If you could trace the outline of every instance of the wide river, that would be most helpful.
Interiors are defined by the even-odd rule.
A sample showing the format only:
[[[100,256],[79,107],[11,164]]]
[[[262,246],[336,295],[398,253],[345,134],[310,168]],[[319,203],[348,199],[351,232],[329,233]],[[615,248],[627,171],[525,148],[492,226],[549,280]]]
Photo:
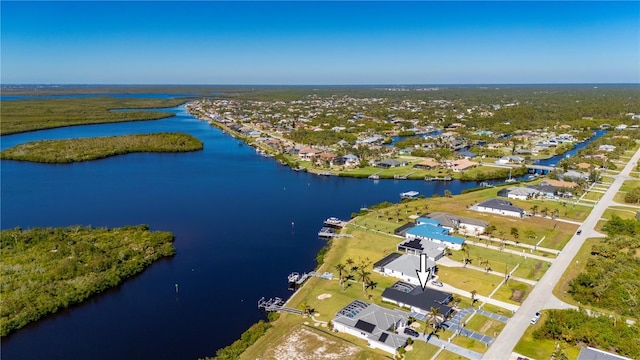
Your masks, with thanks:
[[[325,242],[316,237],[324,219],[330,216],[346,218],[361,208],[384,201],[398,202],[400,192],[415,190],[424,195],[441,194],[448,188],[453,194],[478,185],[473,182],[378,181],[318,176],[292,171],[272,159],[259,156],[253,149],[188,114],[183,107],[169,109],[178,115],[164,120],[69,127],[1,137],[1,148],[33,140],[175,131],[189,133],[204,142],[204,151],[178,154],[131,154],[95,161],[61,165],[49,165],[1,160],[1,228],[83,225],[118,227],[126,225],[149,224],[152,229],[170,231],[175,234],[176,256],[158,262],[120,286],[64,311],[30,325],[2,340],[2,359],[189,359],[215,355],[216,349],[230,344],[251,324],[264,317],[255,307],[259,297],[289,297],[286,278],[291,271],[311,271],[315,265],[315,255]]]

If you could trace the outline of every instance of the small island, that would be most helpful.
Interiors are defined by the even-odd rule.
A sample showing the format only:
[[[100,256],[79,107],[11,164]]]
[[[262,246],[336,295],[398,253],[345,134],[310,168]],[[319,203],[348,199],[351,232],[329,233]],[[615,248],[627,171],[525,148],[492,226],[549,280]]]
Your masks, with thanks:
[[[18,228],[0,231],[0,243],[2,250],[2,265],[0,275],[0,285],[2,289],[2,298],[0,302],[0,335],[5,336],[31,322],[80,302],[95,294],[119,284],[127,278],[142,271],[157,259],[176,254],[173,245],[174,235],[169,232],[150,231],[148,225],[140,225],[112,229],[75,226],[64,228],[44,228],[22,229]]]
[[[60,140],[49,140],[29,142],[6,149],[0,153],[0,159],[27,161],[45,163],[68,163],[100,159],[112,156],[136,152],[185,152],[203,150],[203,143],[195,137],[182,133],[157,133],[155,134],[146,134],[74,139]]]

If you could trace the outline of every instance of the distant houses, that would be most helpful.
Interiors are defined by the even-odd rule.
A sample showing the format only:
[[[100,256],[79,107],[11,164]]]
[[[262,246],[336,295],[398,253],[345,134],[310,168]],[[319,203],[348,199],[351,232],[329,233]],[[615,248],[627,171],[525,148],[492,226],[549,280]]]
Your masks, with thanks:
[[[397,353],[397,349],[406,345],[407,336],[397,334],[394,332],[405,327],[408,321],[408,314],[404,311],[388,309],[374,304],[369,304],[359,300],[355,300],[337,312],[332,321],[334,331],[346,333],[367,341],[368,346],[375,349],[379,349],[394,355]]]
[[[480,212],[484,212],[508,216],[523,218],[525,213],[524,209],[518,207],[513,205],[510,201],[494,198],[493,198],[473,206],[472,209]]]
[[[543,195],[543,192],[533,188],[525,187],[510,187],[499,190],[496,195],[500,197],[505,197],[510,199],[527,200]]]

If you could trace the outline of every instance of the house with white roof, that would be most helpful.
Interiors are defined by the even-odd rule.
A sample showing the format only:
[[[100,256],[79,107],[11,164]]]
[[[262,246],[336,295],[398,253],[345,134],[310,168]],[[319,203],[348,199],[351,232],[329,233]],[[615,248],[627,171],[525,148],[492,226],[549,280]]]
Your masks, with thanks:
[[[390,276],[415,285],[420,285],[420,282],[416,272],[417,269],[420,269],[420,257],[415,255],[403,254],[394,252],[386,256],[382,259],[373,264],[373,270],[386,276]],[[432,259],[427,259],[426,264],[426,271],[434,272],[436,264]]]
[[[399,347],[405,346],[408,336],[397,334],[392,331],[404,328],[408,322],[408,313],[394,309],[389,309],[373,304],[369,304],[359,300],[354,300],[338,312],[332,320],[334,331],[346,333],[367,341],[369,347],[382,350],[395,356]]]
[[[543,193],[536,189],[525,187],[507,187],[509,188],[502,189],[497,192],[497,196],[511,198],[509,199],[528,200],[543,195]]]

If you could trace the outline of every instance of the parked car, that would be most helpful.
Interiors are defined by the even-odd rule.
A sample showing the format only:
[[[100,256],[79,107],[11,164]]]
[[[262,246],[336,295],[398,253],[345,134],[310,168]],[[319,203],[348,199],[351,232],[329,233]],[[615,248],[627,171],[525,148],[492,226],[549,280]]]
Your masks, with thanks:
[[[541,315],[540,312],[536,312],[534,316],[531,320],[530,323],[533,325],[535,325],[539,319]]]
[[[413,329],[408,327],[405,327],[403,332],[405,333],[403,334],[409,335],[415,337],[419,337],[419,333]]]
[[[439,287],[443,287],[443,283],[438,281],[437,281],[433,280],[435,281],[430,282],[434,285]]]

